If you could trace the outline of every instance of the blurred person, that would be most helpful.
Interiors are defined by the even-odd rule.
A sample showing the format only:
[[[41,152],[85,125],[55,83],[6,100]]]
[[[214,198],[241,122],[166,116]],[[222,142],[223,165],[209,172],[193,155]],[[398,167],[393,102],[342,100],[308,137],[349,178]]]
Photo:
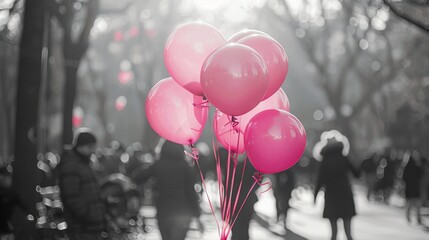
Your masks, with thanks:
[[[377,183],[377,188],[381,191],[383,203],[388,204],[391,195],[394,188],[395,181],[399,180],[397,179],[398,162],[400,165],[400,161],[397,161],[396,152],[395,150],[390,148],[386,148],[383,154],[382,154],[379,166],[382,170],[382,176]]]
[[[126,153],[124,145],[115,140],[110,143],[111,147],[107,149],[106,149],[104,157],[102,158],[100,162],[103,166],[104,170],[104,173],[108,175],[118,173],[124,173],[123,164],[121,157],[122,155]]]
[[[189,226],[193,217],[197,220],[198,227],[201,233],[204,229],[200,219],[200,209],[194,185],[196,183],[195,174],[192,167],[186,161],[184,155],[184,150],[183,146],[166,140],[161,149],[160,159],[156,161],[148,167],[136,173],[134,177],[137,183],[142,183],[146,181],[150,178],[154,178],[156,182],[155,191],[157,192],[156,199],[157,217],[159,229],[163,240],[184,240],[189,229]]]
[[[8,239],[8,237],[12,237],[12,227],[11,223],[12,211],[15,205],[19,205],[19,199],[17,194],[12,187],[12,177],[10,172],[8,171],[6,165],[5,167],[1,166],[0,169],[0,239]]]
[[[331,240],[337,240],[337,222],[339,218],[343,220],[344,229],[348,240],[352,240],[351,219],[356,213],[352,190],[350,181],[347,174],[351,171],[355,177],[359,176],[358,170],[352,165],[348,158],[342,154],[343,147],[344,147],[343,143],[332,139],[328,139],[327,143],[321,150],[322,162],[319,170],[319,174],[314,195],[314,202],[316,203],[317,194],[323,186],[325,193],[325,202],[323,214],[323,218],[329,219],[332,231]]]
[[[414,152],[408,155],[409,157],[408,161],[405,166],[403,174],[403,180],[405,184],[405,196],[407,201],[406,210],[406,218],[409,224],[411,221],[411,212],[414,208],[416,211],[417,222],[421,225],[421,214],[420,210],[421,206],[421,198],[420,200],[421,195],[420,190],[422,175],[422,168],[419,155],[415,150]]]
[[[287,214],[290,207],[289,202],[292,196],[292,192],[296,184],[295,175],[292,169],[289,169],[282,172],[275,174],[275,185],[273,185],[273,191],[276,202],[277,220],[278,223],[283,216],[283,226],[285,230],[287,227],[286,222],[287,224]]]
[[[427,158],[423,157],[421,158],[422,166],[422,171],[421,190],[420,189],[421,194],[422,206],[428,206],[429,204],[429,161]]]
[[[136,185],[126,176],[120,173],[112,174],[100,181],[101,195],[106,204],[106,210],[107,214],[109,235],[112,236],[119,235],[119,236],[125,232],[129,232],[133,226],[131,222],[138,220],[140,205],[139,193],[136,189]]]
[[[377,175],[378,155],[374,152],[371,156],[363,160],[360,166],[360,172],[364,174],[366,187],[367,189],[367,200],[370,200],[371,196],[375,194],[375,188],[377,179]]]
[[[59,182],[60,194],[64,210],[64,216],[67,223],[67,233],[70,240],[94,240],[101,239],[106,226],[105,216],[106,212],[105,206],[100,194],[100,190],[96,179],[90,165],[90,156],[94,153],[96,146],[96,139],[92,132],[87,128],[80,128],[75,133],[71,148],[65,149],[60,162],[58,166],[59,170]]]

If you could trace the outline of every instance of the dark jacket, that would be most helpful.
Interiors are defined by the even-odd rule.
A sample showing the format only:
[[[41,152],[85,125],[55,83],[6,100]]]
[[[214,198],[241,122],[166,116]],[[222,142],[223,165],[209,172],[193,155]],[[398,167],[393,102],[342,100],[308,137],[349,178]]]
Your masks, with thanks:
[[[347,174],[351,171],[356,177],[359,176],[359,172],[352,165],[348,159],[342,155],[342,150],[343,146],[342,143],[330,143],[322,149],[321,154],[324,157],[320,167],[318,179],[315,190],[315,197],[323,185],[325,189],[325,203],[323,215],[324,218],[336,219],[341,218],[350,218],[356,214],[354,201],[350,181]]]
[[[59,181],[60,193],[64,208],[64,213],[68,228],[71,232],[88,233],[98,233],[105,229],[105,205],[100,195],[100,190],[95,177],[89,165],[89,159],[72,150],[66,150],[63,155],[59,167]]]
[[[135,180],[140,183],[145,181],[150,178],[154,178],[156,182],[156,197],[157,215],[160,217],[175,215],[181,215],[185,214],[197,217],[200,215],[200,210],[197,197],[197,194],[194,189],[194,185],[196,181],[194,169],[188,164],[184,158],[184,148],[180,145],[167,141],[166,141],[162,148],[160,158],[152,165],[141,171],[135,176]]]
[[[416,163],[412,156],[411,156],[409,160],[404,169],[403,175],[403,179],[405,183],[405,194],[406,198],[419,198],[420,196],[420,189],[422,174],[422,168],[418,165]]]

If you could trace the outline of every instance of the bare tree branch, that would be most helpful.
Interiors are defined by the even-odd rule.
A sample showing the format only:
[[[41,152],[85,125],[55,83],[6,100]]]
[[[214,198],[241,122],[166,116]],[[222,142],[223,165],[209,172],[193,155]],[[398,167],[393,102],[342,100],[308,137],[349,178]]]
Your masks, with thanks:
[[[381,76],[381,71],[376,75],[375,79],[379,80],[375,82],[381,83],[383,83],[376,86],[368,86],[369,89],[366,91],[364,95],[356,105],[353,109],[355,109],[350,117],[351,118],[352,118],[364,108],[367,103],[368,99],[372,98],[373,95],[384,86],[388,83],[388,82],[380,80],[381,79],[391,79],[393,78],[401,72],[408,67],[404,64],[408,57],[409,57],[417,53],[418,53],[419,47],[423,40],[422,38],[418,38],[415,43],[411,45],[409,53],[407,57],[404,57],[393,66],[388,76],[384,77]],[[358,73],[362,74],[359,71]]]
[[[429,32],[429,25],[427,25],[410,16],[412,15],[410,14],[408,14],[395,6],[393,5],[396,5],[392,3],[391,0],[383,0],[384,4],[386,4],[392,12],[398,16],[399,17],[405,20],[411,24],[422,30],[427,33]]]
[[[79,49],[79,55],[83,55],[88,47],[89,35],[95,21],[99,8],[99,0],[91,0],[89,3],[86,17],[86,21],[78,42]]]
[[[66,7],[62,4],[61,4],[54,0],[45,0],[47,8],[50,12],[53,17],[54,15],[63,27],[66,23],[65,15],[62,12],[61,14],[61,9]]]
[[[119,8],[111,8],[107,10],[103,9],[100,9],[100,14],[124,14],[124,12],[130,8],[135,2],[135,0],[129,0],[127,3]]]
[[[23,1],[21,0],[15,0],[11,6],[10,8],[0,9],[0,11],[5,11],[5,10],[9,11],[9,13],[5,21],[6,25],[8,23],[11,17],[12,16],[19,10],[19,6],[18,4]],[[8,34],[6,33],[10,30],[6,27],[4,27],[0,32],[0,41],[6,43],[10,45],[15,45],[18,43],[16,42],[11,40],[6,37],[4,37]]]

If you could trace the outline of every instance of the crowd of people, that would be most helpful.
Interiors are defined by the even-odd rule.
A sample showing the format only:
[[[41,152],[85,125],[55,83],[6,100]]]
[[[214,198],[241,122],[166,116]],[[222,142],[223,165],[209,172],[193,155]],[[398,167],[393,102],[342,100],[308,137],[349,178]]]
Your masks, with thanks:
[[[59,165],[55,169],[63,210],[63,216],[67,224],[67,239],[119,239],[133,227],[140,227],[145,235],[145,220],[139,211],[143,205],[150,205],[156,208],[156,219],[162,240],[185,240],[191,222],[196,223],[196,230],[204,233],[204,226],[200,219],[202,192],[200,174],[191,159],[186,158],[183,146],[169,141],[161,142],[159,149],[152,152],[142,149],[141,145],[126,148],[118,142],[113,142],[109,148],[96,150],[97,139],[90,129],[83,128],[76,130],[72,145],[64,148]],[[331,239],[337,239],[337,222],[341,219],[348,240],[352,239],[352,219],[357,213],[354,200],[352,176],[363,181],[366,185],[368,201],[387,203],[393,192],[402,194],[406,200],[405,215],[408,222],[422,223],[421,206],[428,205],[429,173],[429,161],[416,151],[407,151],[399,153],[389,149],[382,153],[375,153],[360,161],[354,161],[344,154],[344,143],[330,138],[320,152],[321,158],[313,187],[315,204],[319,192],[324,190],[324,209],[321,217],[328,219],[331,226]],[[258,200],[255,187],[247,196],[243,194],[236,196],[238,185],[248,190],[254,182],[253,178],[255,171],[250,163],[245,166],[245,156],[241,156],[234,162],[237,172],[243,172],[243,180],[233,184],[232,198],[242,203],[246,197],[246,202],[232,230],[231,239],[250,240],[249,230],[255,204]],[[288,226],[288,211],[291,207],[290,201],[293,197],[293,191],[300,183],[297,176],[301,173],[296,167],[267,177],[271,180],[277,215],[276,222],[286,230]],[[201,155],[201,175],[208,178],[216,175],[216,166],[210,159],[209,154],[205,153]],[[2,215],[1,229],[4,234],[8,230],[7,218]],[[224,149],[218,149],[219,158],[227,158],[229,153]],[[7,188],[2,186],[2,203],[8,203],[12,200],[4,197],[3,190]],[[228,166],[224,163],[221,168],[225,170]],[[227,181],[227,176],[222,176],[222,181]],[[239,181],[239,178],[229,180]]]

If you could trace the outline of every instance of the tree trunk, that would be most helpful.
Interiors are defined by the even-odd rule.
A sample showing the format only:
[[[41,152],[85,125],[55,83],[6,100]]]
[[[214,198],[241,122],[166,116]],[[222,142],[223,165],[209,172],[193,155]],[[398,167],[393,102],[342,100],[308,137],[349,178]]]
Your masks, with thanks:
[[[66,80],[64,91],[63,126],[63,133],[62,144],[71,144],[73,137],[73,130],[72,119],[74,104],[77,88],[77,73],[80,62],[89,45],[89,39],[90,31],[94,23],[99,7],[99,0],[93,0],[88,2],[88,8],[86,14],[86,20],[82,32],[78,38],[78,42],[74,42],[72,38],[73,12],[74,10],[69,8],[73,5],[65,4],[68,14],[59,19],[65,32],[64,38],[63,51],[65,62],[65,82]]]
[[[45,12],[43,1],[25,1],[25,7],[22,38],[20,48],[20,53],[17,92],[17,100],[14,150],[15,158],[13,165],[13,188],[17,193],[20,205],[16,209],[14,213],[14,230],[16,239],[38,239],[35,233],[35,223],[34,221],[37,216],[36,203],[40,201],[40,195],[36,191],[36,186],[39,184],[41,172],[37,169],[37,157],[35,137],[38,113],[38,103],[41,78],[41,60],[43,37],[44,16]],[[29,213],[33,217],[27,217]]]
[[[73,110],[76,92],[77,84],[77,73],[78,67],[77,60],[72,62],[76,64],[68,63],[67,60],[67,55],[66,58],[66,64],[65,71],[66,75],[65,80],[64,94],[63,123],[63,144],[71,144],[73,137],[73,131],[72,120]]]

